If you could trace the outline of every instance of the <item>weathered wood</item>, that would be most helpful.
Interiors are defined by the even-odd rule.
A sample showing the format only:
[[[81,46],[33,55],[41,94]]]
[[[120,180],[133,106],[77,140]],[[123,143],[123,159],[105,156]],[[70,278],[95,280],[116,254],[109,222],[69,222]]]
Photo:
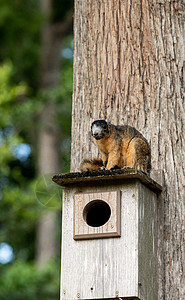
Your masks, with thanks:
[[[158,277],[157,252],[158,248],[157,229],[157,214],[158,216],[157,207],[157,200],[156,195],[150,193],[152,192],[144,186],[139,184],[139,191],[138,210],[139,214],[138,229],[139,234],[138,241],[138,264],[139,276],[138,280],[139,284],[139,293],[140,299],[144,300],[149,299],[147,300],[153,299],[157,300],[158,298],[157,291],[158,293]]]
[[[121,190],[121,237],[85,240],[73,240],[74,212],[74,201],[76,193],[99,193],[99,188],[95,183],[94,187],[79,187],[79,185],[65,187],[63,195],[63,210],[62,233],[62,255],[61,278],[61,299],[73,300],[78,298],[83,299],[111,299],[117,297],[125,299],[157,300],[157,195],[147,187],[135,179],[135,182],[126,182],[116,186],[116,190]],[[101,191],[107,193],[115,191],[115,187],[110,181],[108,186],[101,186]]]
[[[120,236],[120,190],[114,190],[116,191],[102,192],[101,191],[94,193],[78,193],[74,195],[74,239],[78,240],[81,239],[87,239],[107,237],[116,237]],[[108,213],[105,224],[101,226],[93,226],[93,221],[101,221],[103,214],[106,218],[105,205],[102,212],[101,207],[101,203],[103,206],[106,202],[108,209]],[[91,226],[89,226],[86,217],[88,214],[84,215],[85,211],[87,213],[87,205],[89,205],[89,212],[91,208],[96,207],[95,211],[96,215],[93,215],[93,219],[91,221]],[[97,215],[99,211],[101,211],[101,215]]]
[[[89,172],[84,173],[78,172],[54,175],[52,179],[53,181],[59,185],[64,186],[68,186],[74,184],[83,183],[87,184],[87,183],[96,181],[96,184],[102,184],[102,182],[107,181],[116,181],[117,183],[121,183],[121,180],[130,179],[138,179],[147,186],[151,189],[155,191],[160,193],[162,189],[162,186],[151,178],[141,171],[136,170],[131,168],[123,168],[125,169],[116,170],[118,169],[112,170],[104,170]]]
[[[157,0],[127,0],[123,1],[119,0],[100,1],[88,0],[79,1],[75,0],[74,45],[74,87],[72,121],[71,171],[78,171],[80,162],[87,157],[96,157],[98,153],[97,147],[92,142],[89,134],[91,123],[96,119],[103,119],[108,118],[116,125],[128,124],[137,128],[147,139],[151,145],[152,151],[152,169],[160,169],[164,171],[163,176],[164,196],[163,200],[165,213],[163,222],[159,224],[161,234],[159,243],[161,248],[164,242],[163,258],[159,254],[160,287],[158,299],[183,299],[185,294],[185,278],[184,274],[185,266],[184,220],[185,202],[185,132],[184,128],[185,118],[184,88],[185,84],[184,57],[185,52],[184,23],[184,1]]]

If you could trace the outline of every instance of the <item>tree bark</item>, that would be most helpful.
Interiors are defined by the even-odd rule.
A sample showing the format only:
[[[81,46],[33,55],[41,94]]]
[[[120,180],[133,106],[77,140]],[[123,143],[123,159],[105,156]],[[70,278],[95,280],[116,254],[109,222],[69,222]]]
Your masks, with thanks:
[[[58,23],[51,22],[49,16],[53,7],[53,0],[41,0],[41,9],[46,18],[47,22],[43,26],[41,33],[42,46],[41,53],[40,81],[39,86],[40,90],[46,90],[57,86],[60,69],[60,53],[64,36],[72,29],[72,11],[67,15],[63,22]],[[46,99],[46,102],[40,115],[39,120],[38,145],[38,173],[42,175],[59,173],[61,169],[60,162],[60,146],[59,129],[56,122],[57,116],[57,109],[54,104],[49,101],[51,99]],[[37,249],[36,260],[38,266],[42,266],[45,262],[54,257],[59,253],[59,247],[57,247],[57,237],[56,233],[57,229],[57,211],[50,211],[46,209],[42,213],[38,226],[37,240],[36,251]]]
[[[160,230],[164,235],[164,262],[159,258],[159,299],[183,299],[185,292],[185,222],[184,217],[185,205],[184,201],[185,197],[185,105],[184,101],[185,65],[184,61],[185,55],[184,38],[184,1],[129,0],[123,1],[119,0],[103,1],[84,0],[80,1],[75,0],[75,4],[74,45],[75,50],[74,59],[74,85],[72,119],[71,171],[78,170],[82,159],[88,157],[96,157],[98,153],[97,147],[91,142],[90,131],[90,124],[97,119],[110,119],[113,124],[128,124],[137,128],[147,139],[151,145],[152,153],[152,170],[164,170],[163,182],[164,220],[164,227],[160,226]],[[158,244],[162,245],[161,239]]]

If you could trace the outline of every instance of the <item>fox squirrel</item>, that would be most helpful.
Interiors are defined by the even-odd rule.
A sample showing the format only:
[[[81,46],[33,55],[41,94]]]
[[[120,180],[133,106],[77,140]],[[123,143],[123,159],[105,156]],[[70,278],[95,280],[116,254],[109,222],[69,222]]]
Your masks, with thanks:
[[[151,167],[151,152],[150,147],[147,141],[140,132],[133,127],[127,125],[121,126],[116,126],[104,120],[97,120],[92,123],[91,128],[91,134],[97,145],[99,149],[103,159],[95,158],[97,159],[84,159],[81,164],[80,168],[80,172],[93,171],[100,169],[109,169],[129,167],[137,169],[149,174]]]

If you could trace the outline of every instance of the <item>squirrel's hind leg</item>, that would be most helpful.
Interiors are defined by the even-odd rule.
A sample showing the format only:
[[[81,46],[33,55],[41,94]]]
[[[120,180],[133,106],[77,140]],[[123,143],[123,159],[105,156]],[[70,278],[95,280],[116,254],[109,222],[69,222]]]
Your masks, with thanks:
[[[134,137],[129,144],[127,151],[126,160],[126,166],[129,167],[137,169],[149,174],[151,167],[151,155],[150,148],[147,142],[144,140],[138,137]]]

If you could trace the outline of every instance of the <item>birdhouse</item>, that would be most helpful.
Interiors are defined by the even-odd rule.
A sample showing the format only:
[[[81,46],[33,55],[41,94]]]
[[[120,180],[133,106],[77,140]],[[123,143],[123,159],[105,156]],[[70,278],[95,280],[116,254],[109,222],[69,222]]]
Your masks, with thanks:
[[[158,298],[157,277],[157,201],[158,195],[161,191],[161,186],[142,172],[132,169],[125,169],[112,171],[106,170],[97,172],[85,173],[72,173],[59,175],[55,175],[53,179],[56,183],[63,186],[62,233],[61,290],[61,300],[88,299],[130,299],[155,300]]]

